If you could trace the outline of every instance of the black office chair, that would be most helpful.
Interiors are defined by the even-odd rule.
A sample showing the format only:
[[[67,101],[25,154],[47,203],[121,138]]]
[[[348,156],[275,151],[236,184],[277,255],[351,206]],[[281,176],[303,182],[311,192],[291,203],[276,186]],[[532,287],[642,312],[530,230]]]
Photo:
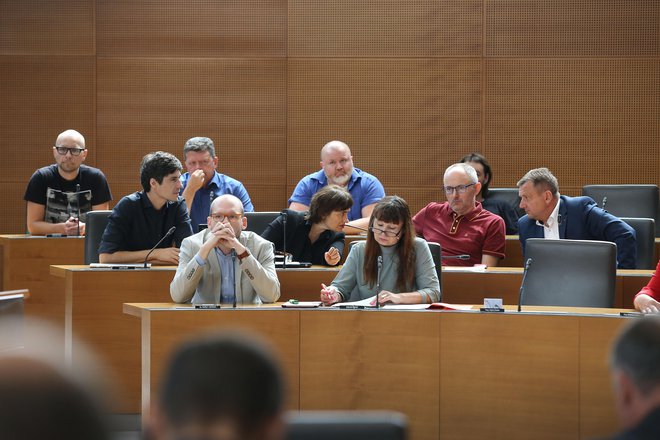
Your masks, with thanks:
[[[84,264],[88,265],[92,263],[98,263],[99,261],[98,249],[101,241],[102,236],[108,221],[108,218],[112,211],[110,210],[99,210],[95,211],[91,211],[87,213],[87,220],[86,224],[84,258]]]
[[[406,439],[407,423],[406,416],[398,412],[386,411],[304,411],[300,412],[290,412],[287,416],[287,431],[286,440],[360,440],[367,439],[390,440],[402,440]]]
[[[490,199],[499,200],[503,200],[513,207],[518,216],[521,217],[526,214],[520,207],[520,196],[519,198],[518,188],[489,188],[488,197]]]
[[[582,194],[591,197],[597,202],[598,206],[602,207],[612,214],[618,217],[637,218],[650,218],[655,219],[655,237],[660,237],[660,213],[659,190],[657,185],[587,185],[583,187]]]
[[[431,242],[427,242],[430,251],[432,256],[439,283],[440,289],[439,301],[442,301],[442,274],[441,251],[441,246],[439,243]],[[349,243],[348,250],[346,254],[348,257],[348,255],[356,243],[360,242],[364,242],[366,240],[356,240]]]
[[[524,296],[522,304],[529,305],[563,306],[572,307],[597,307],[608,308],[614,305],[616,277],[616,245],[610,242],[583,240],[556,240],[533,238],[526,241],[525,259],[532,259],[524,284]]]
[[[637,263],[636,268],[653,270],[656,267],[654,255],[655,247],[655,220],[648,218],[631,218],[621,217],[620,219],[627,223],[635,230],[636,234]]]
[[[268,225],[280,215],[280,212],[245,212],[244,214],[247,219],[247,225],[246,230],[251,231],[259,235],[261,235],[266,229]]]

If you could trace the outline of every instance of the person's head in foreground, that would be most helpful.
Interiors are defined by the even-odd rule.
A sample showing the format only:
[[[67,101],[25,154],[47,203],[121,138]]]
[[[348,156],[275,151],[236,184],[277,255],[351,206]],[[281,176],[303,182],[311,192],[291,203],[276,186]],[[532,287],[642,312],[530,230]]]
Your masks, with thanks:
[[[337,232],[342,232],[348,220],[348,214],[353,204],[353,200],[349,192],[344,188],[334,185],[327,185],[313,195],[307,217],[311,224],[318,224],[325,230],[331,230]]]
[[[642,319],[633,320],[620,334],[614,344],[611,354],[611,367],[616,406],[624,430],[634,430],[637,434],[653,432],[660,435],[660,316],[649,316]],[[641,437],[629,438],[653,438],[647,436]]]
[[[259,340],[244,335],[228,334],[210,336],[183,344],[174,354],[165,371],[157,403],[152,406],[152,438],[159,440],[226,440],[281,439],[284,431],[283,412],[283,379],[278,363],[272,353]]]

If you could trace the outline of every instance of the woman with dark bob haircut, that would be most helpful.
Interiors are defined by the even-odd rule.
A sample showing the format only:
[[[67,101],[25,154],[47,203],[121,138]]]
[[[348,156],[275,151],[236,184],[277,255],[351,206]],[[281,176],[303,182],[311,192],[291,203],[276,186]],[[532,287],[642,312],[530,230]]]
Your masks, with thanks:
[[[427,242],[421,238],[415,237],[409,208],[405,200],[397,196],[387,196],[377,203],[370,218],[367,240],[355,243],[345,263],[337,276],[328,287],[322,286],[321,301],[327,305],[350,300],[355,301],[369,298],[379,293],[379,304],[391,303],[400,304],[433,303],[440,300],[440,288],[435,266]],[[378,257],[382,257],[382,266],[379,284],[378,281]],[[381,289],[377,293],[378,284]]]
[[[305,213],[288,209],[271,223],[263,233],[262,237],[274,243],[276,251],[283,251],[284,229],[284,216],[286,216],[286,251],[292,254],[293,261],[310,262],[315,265],[325,265],[334,266],[338,264],[342,256],[345,235],[342,231],[348,221],[348,213],[353,204],[352,198],[349,192],[343,188],[333,185],[327,185],[320,190],[312,197],[309,212]]]

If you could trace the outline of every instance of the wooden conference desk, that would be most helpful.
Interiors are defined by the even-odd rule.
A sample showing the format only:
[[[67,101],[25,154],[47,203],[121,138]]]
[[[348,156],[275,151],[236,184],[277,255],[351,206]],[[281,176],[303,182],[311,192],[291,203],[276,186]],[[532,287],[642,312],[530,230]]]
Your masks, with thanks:
[[[147,415],[150,402],[154,397],[167,357],[182,340],[210,330],[247,329],[257,332],[270,341],[280,355],[289,384],[288,405],[289,409],[389,409],[404,412],[411,422],[411,439],[526,439],[589,438],[612,434],[617,428],[606,358],[613,336],[629,318],[621,318],[615,309],[580,309],[534,308],[545,312],[489,314],[466,312],[343,310],[284,310],[276,306],[253,308],[202,310],[170,304],[125,304],[124,312],[141,318],[142,355],[143,415]],[[557,310],[588,314],[547,314]]]

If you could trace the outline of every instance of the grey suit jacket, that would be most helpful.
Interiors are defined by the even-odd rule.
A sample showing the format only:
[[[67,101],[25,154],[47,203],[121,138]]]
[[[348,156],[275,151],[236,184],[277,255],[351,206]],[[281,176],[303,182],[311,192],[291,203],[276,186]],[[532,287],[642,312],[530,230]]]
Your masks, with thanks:
[[[202,245],[210,236],[209,230],[204,230],[183,240],[179,257],[179,263],[176,274],[170,285],[170,293],[173,300],[178,303],[190,302],[192,298],[192,303],[219,303],[221,291],[221,269],[217,258],[214,253],[209,254],[208,259],[203,266],[199,265],[195,257]],[[273,244],[252,232],[248,231],[242,231],[238,239],[248,250],[250,255],[241,261],[237,257],[235,268],[235,277],[237,281],[237,303],[252,304],[276,302],[280,295],[280,284],[275,270]]]

